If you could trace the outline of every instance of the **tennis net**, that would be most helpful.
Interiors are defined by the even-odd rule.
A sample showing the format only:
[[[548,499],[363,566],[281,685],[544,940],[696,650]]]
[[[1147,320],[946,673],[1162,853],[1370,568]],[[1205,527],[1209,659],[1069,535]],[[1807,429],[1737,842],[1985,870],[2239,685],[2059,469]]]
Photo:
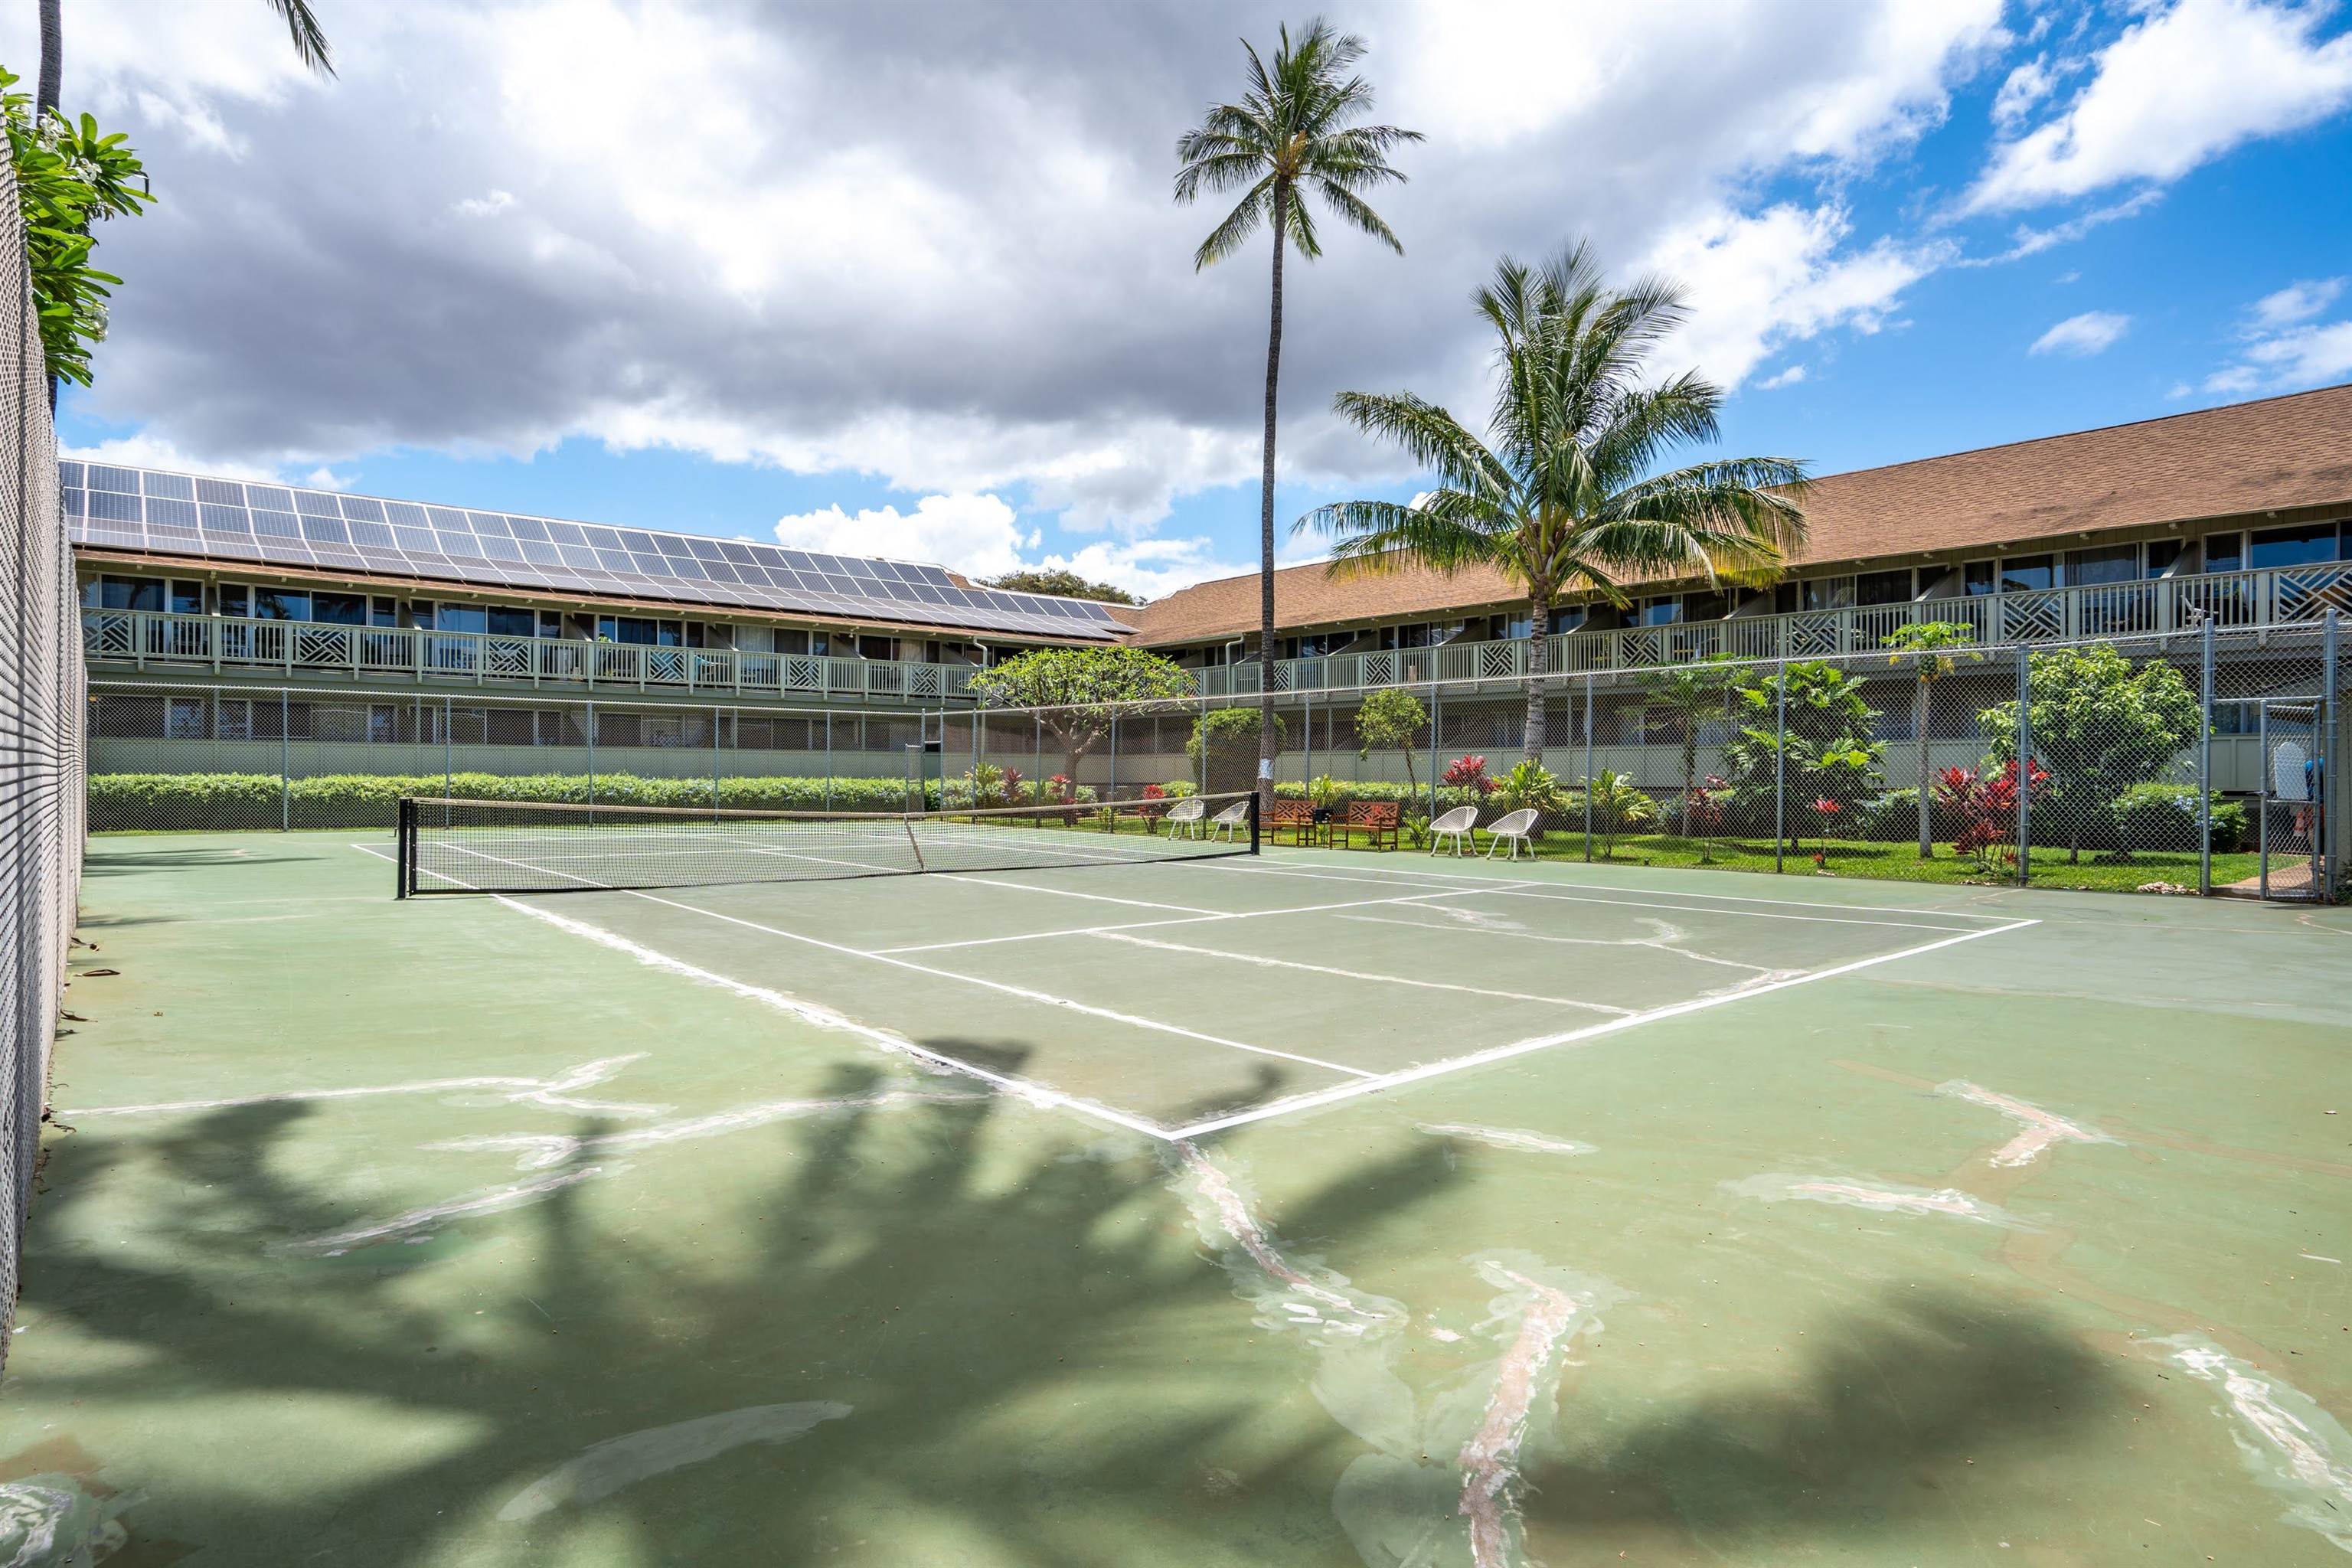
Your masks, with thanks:
[[[1258,837],[1255,796],[1239,794],[1086,805],[984,808],[904,814],[762,811],[415,798],[399,803],[399,895],[452,892],[502,893],[667,888],[965,871],[994,871],[1188,860],[1257,853]]]

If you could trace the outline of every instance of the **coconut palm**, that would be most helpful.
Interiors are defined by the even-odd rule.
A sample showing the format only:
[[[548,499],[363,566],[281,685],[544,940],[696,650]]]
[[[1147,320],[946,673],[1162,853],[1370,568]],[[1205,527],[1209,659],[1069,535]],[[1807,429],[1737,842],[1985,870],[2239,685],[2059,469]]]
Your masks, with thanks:
[[[1443,407],[1411,394],[1341,393],[1335,409],[1367,434],[1396,443],[1435,476],[1436,487],[1411,502],[1357,500],[1325,505],[1298,521],[1334,537],[1333,574],[1392,572],[1416,563],[1449,574],[1475,566],[1499,569],[1528,595],[1532,614],[1524,755],[1537,759],[1545,744],[1544,692],[1551,611],[1562,594],[1586,591],[1622,605],[1631,581],[1680,576],[1746,583],[1769,581],[1803,534],[1804,465],[1785,458],[1713,458],[1662,472],[1656,465],[1675,448],[1716,438],[1722,390],[1692,371],[1651,385],[1642,376],[1647,359],[1685,314],[1679,286],[1656,277],[1612,289],[1582,242],[1539,268],[1504,258],[1475,303],[1496,334],[1497,382],[1487,445]]]
[[[335,74],[329,43],[307,0],[265,0],[287,26],[299,60],[308,68],[331,78]],[[61,56],[62,47],[61,0],[38,0],[40,59],[36,113],[43,118],[58,109],[61,89]]]
[[[1285,25],[1270,65],[1245,41],[1247,92],[1239,102],[1210,105],[1199,126],[1179,138],[1176,202],[1188,205],[1203,195],[1242,191],[1241,199],[1195,250],[1196,271],[1233,256],[1263,226],[1272,232],[1271,309],[1265,387],[1261,487],[1260,725],[1260,791],[1269,802],[1275,741],[1271,669],[1274,633],[1274,498],[1277,397],[1284,303],[1284,263],[1288,247],[1311,261],[1322,253],[1309,196],[1339,220],[1401,253],[1402,247],[1385,221],[1362,198],[1367,190],[1405,178],[1386,161],[1393,147],[1421,140],[1419,133],[1392,126],[1358,123],[1372,108],[1372,89],[1351,69],[1366,50],[1360,37],[1336,33],[1318,17],[1295,41]]]
[[[1732,672],[1713,661],[1696,665],[1677,667],[1653,677],[1645,683],[1644,695],[1648,705],[1671,719],[1678,733],[1682,790],[1677,816],[1677,831],[1682,837],[1690,837],[1692,807],[1696,791],[1697,758],[1702,732],[1706,721],[1726,717]]]

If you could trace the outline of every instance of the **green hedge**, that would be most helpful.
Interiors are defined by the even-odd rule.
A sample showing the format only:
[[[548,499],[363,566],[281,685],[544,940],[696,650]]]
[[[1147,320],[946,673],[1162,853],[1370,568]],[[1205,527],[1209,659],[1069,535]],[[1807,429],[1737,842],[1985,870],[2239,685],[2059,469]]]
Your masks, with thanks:
[[[2116,832],[2123,847],[2129,849],[2189,849],[2197,847],[2197,788],[2192,784],[2142,783],[2129,786],[2111,803]],[[2233,853],[2244,844],[2249,831],[2249,816],[2244,805],[2224,799],[2217,791],[2211,796],[2210,826],[2212,850],[2217,853]]]
[[[454,775],[329,775],[296,780],[284,791],[276,773],[126,773],[94,775],[89,781],[89,823],[92,831],[273,829],[287,822],[300,829],[390,826],[403,795],[436,796],[447,792],[462,798],[582,804],[592,798],[585,775],[545,774],[513,776],[462,772]],[[829,790],[822,778],[772,777],[720,780],[717,804],[728,808],[902,810],[906,800],[906,785],[897,779],[835,779]],[[713,804],[710,781],[599,773],[594,782],[593,799],[602,804],[708,807]],[[938,805],[936,784],[926,804]]]

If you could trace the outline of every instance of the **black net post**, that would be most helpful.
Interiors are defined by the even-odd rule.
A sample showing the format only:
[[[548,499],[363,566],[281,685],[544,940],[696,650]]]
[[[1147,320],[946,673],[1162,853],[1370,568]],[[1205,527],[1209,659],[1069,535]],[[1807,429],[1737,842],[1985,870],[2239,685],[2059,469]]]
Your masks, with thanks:
[[[1261,853],[1261,795],[1254,790],[1248,795],[1245,812],[1249,833],[1248,853],[1254,857]]]
[[[416,817],[416,803],[414,798],[403,796],[397,804],[395,860],[396,899],[405,900],[413,893]]]

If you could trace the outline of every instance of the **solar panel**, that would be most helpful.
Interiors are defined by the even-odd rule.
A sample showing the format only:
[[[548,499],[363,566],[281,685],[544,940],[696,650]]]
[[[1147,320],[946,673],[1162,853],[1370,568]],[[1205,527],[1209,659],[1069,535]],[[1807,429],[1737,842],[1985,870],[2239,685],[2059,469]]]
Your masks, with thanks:
[[[865,619],[1056,636],[1112,634],[1117,622],[1099,604],[961,587],[941,566],[811,552],[750,542],[489,512],[65,459],[59,465],[64,509],[75,542],[188,556],[362,572],[488,586],[526,585],[694,605],[731,605]]]

